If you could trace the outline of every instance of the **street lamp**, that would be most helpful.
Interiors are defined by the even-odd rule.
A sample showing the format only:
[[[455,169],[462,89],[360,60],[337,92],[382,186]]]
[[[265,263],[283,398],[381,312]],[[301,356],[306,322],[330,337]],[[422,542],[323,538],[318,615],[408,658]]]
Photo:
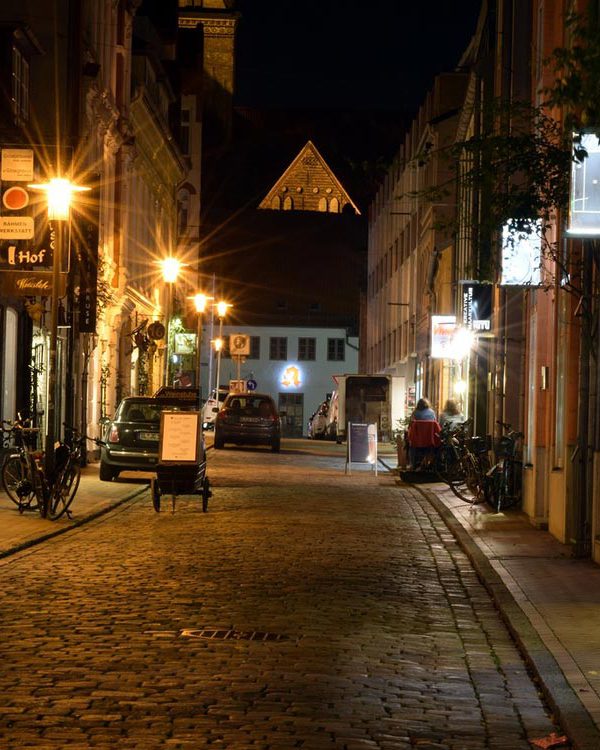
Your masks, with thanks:
[[[48,380],[47,417],[45,445],[45,472],[48,479],[52,476],[55,466],[56,414],[57,356],[58,322],[61,266],[61,256],[63,252],[65,227],[70,218],[70,206],[73,193],[92,189],[88,187],[77,186],[64,178],[51,178],[48,183],[28,185],[33,189],[45,191],[47,201],[47,214],[49,222],[53,222],[54,240],[52,267],[52,286]],[[44,508],[44,517],[48,508]]]
[[[171,334],[170,318],[172,313],[173,293],[173,286],[176,281],[181,270],[182,264],[177,258],[170,256],[160,261],[164,281],[167,283],[167,300],[165,313],[167,337],[166,344],[165,369],[164,378],[164,385],[168,387],[169,381],[169,358]]]
[[[202,316],[206,309],[209,299],[213,299],[202,293],[197,293],[193,298],[196,311],[198,313],[197,330],[197,352],[196,375],[196,382],[198,390],[198,398],[201,399],[201,354],[202,332]]]
[[[217,363],[216,388],[217,400],[220,384],[220,375],[221,355],[221,351],[223,347],[223,340],[222,336],[223,324],[223,319],[226,314],[228,309],[232,305],[221,300],[215,305],[219,319],[219,336],[217,340],[215,340],[215,348],[217,352]],[[216,345],[217,341],[221,342],[219,348],[217,349]]]

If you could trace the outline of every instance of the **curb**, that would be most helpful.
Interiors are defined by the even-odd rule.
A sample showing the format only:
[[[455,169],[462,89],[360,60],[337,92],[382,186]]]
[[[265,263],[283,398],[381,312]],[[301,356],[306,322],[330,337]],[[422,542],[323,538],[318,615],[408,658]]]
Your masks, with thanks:
[[[71,524],[17,544],[6,550],[0,551],[0,560],[6,558],[80,527],[112,511],[146,491],[148,487],[144,486],[133,491],[124,497],[100,509],[82,517]]]
[[[574,750],[598,750],[600,746],[600,732],[574,690],[568,682],[554,657],[485,555],[454,515],[431,491],[412,485],[437,511],[469,559],[484,586],[492,598],[503,620],[527,664],[531,669],[545,699],[572,743]]]

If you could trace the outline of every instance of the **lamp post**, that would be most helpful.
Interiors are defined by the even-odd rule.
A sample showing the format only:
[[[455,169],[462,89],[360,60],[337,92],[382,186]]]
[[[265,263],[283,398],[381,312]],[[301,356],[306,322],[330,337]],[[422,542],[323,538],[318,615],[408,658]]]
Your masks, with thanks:
[[[221,354],[223,346],[222,329],[223,331],[223,321],[228,309],[231,305],[222,300],[216,303],[216,308],[219,319],[219,336],[215,343],[220,340],[220,345],[217,351],[217,364],[216,387],[217,400],[220,384],[220,376]]]
[[[169,383],[169,358],[171,335],[171,331],[170,320],[172,312],[173,292],[173,286],[177,279],[181,269],[182,264],[177,258],[170,256],[160,262],[162,269],[163,278],[167,285],[167,299],[165,313],[167,337],[166,342],[165,370],[164,375],[164,384],[166,387]]]
[[[65,178],[51,178],[48,183],[28,185],[30,188],[45,191],[47,199],[47,215],[54,231],[54,241],[52,265],[52,286],[49,352],[46,413],[47,417],[45,445],[45,460],[44,465],[46,476],[51,477],[55,467],[56,413],[57,353],[61,259],[64,242],[64,232],[70,217],[70,206],[73,193],[91,189],[75,185]],[[43,510],[44,517],[47,511],[46,506]]]
[[[209,298],[208,296],[202,293],[198,293],[193,297],[196,310],[198,314],[197,327],[197,352],[196,375],[196,383],[198,390],[198,397],[200,401],[202,395],[201,390],[201,356],[202,334],[202,316],[206,309]]]

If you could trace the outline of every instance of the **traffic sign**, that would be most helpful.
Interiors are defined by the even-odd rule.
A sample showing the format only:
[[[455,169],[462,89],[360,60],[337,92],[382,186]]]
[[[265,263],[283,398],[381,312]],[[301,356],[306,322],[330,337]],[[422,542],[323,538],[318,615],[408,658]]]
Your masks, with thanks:
[[[248,391],[252,391],[256,390],[257,386],[256,380],[250,379],[246,381],[246,387]]]

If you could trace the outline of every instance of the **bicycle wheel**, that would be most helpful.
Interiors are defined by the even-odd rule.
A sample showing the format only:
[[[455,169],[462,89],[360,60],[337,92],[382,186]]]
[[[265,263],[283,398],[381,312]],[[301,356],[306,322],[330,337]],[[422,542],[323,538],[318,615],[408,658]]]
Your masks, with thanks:
[[[50,520],[56,520],[66,513],[68,514],[69,508],[75,496],[79,485],[81,473],[81,468],[79,462],[69,459],[66,465],[57,478],[50,491],[50,497],[47,516]]]
[[[19,455],[14,454],[6,457],[1,469],[1,479],[4,489],[10,500],[18,506],[21,511],[27,509],[35,510],[38,507],[35,489],[28,475],[27,467]]]
[[[489,495],[488,502],[496,512],[500,512],[505,505],[506,489],[506,481],[504,463],[496,464],[488,476],[488,485]]]
[[[521,500],[522,465],[521,461],[510,458],[505,460],[504,473],[504,494],[502,500],[502,508],[507,509],[517,505]]]
[[[476,504],[484,502],[486,498],[485,475],[481,470],[477,460],[470,451],[465,454],[464,459],[465,481],[467,486],[472,494],[471,503]]]

